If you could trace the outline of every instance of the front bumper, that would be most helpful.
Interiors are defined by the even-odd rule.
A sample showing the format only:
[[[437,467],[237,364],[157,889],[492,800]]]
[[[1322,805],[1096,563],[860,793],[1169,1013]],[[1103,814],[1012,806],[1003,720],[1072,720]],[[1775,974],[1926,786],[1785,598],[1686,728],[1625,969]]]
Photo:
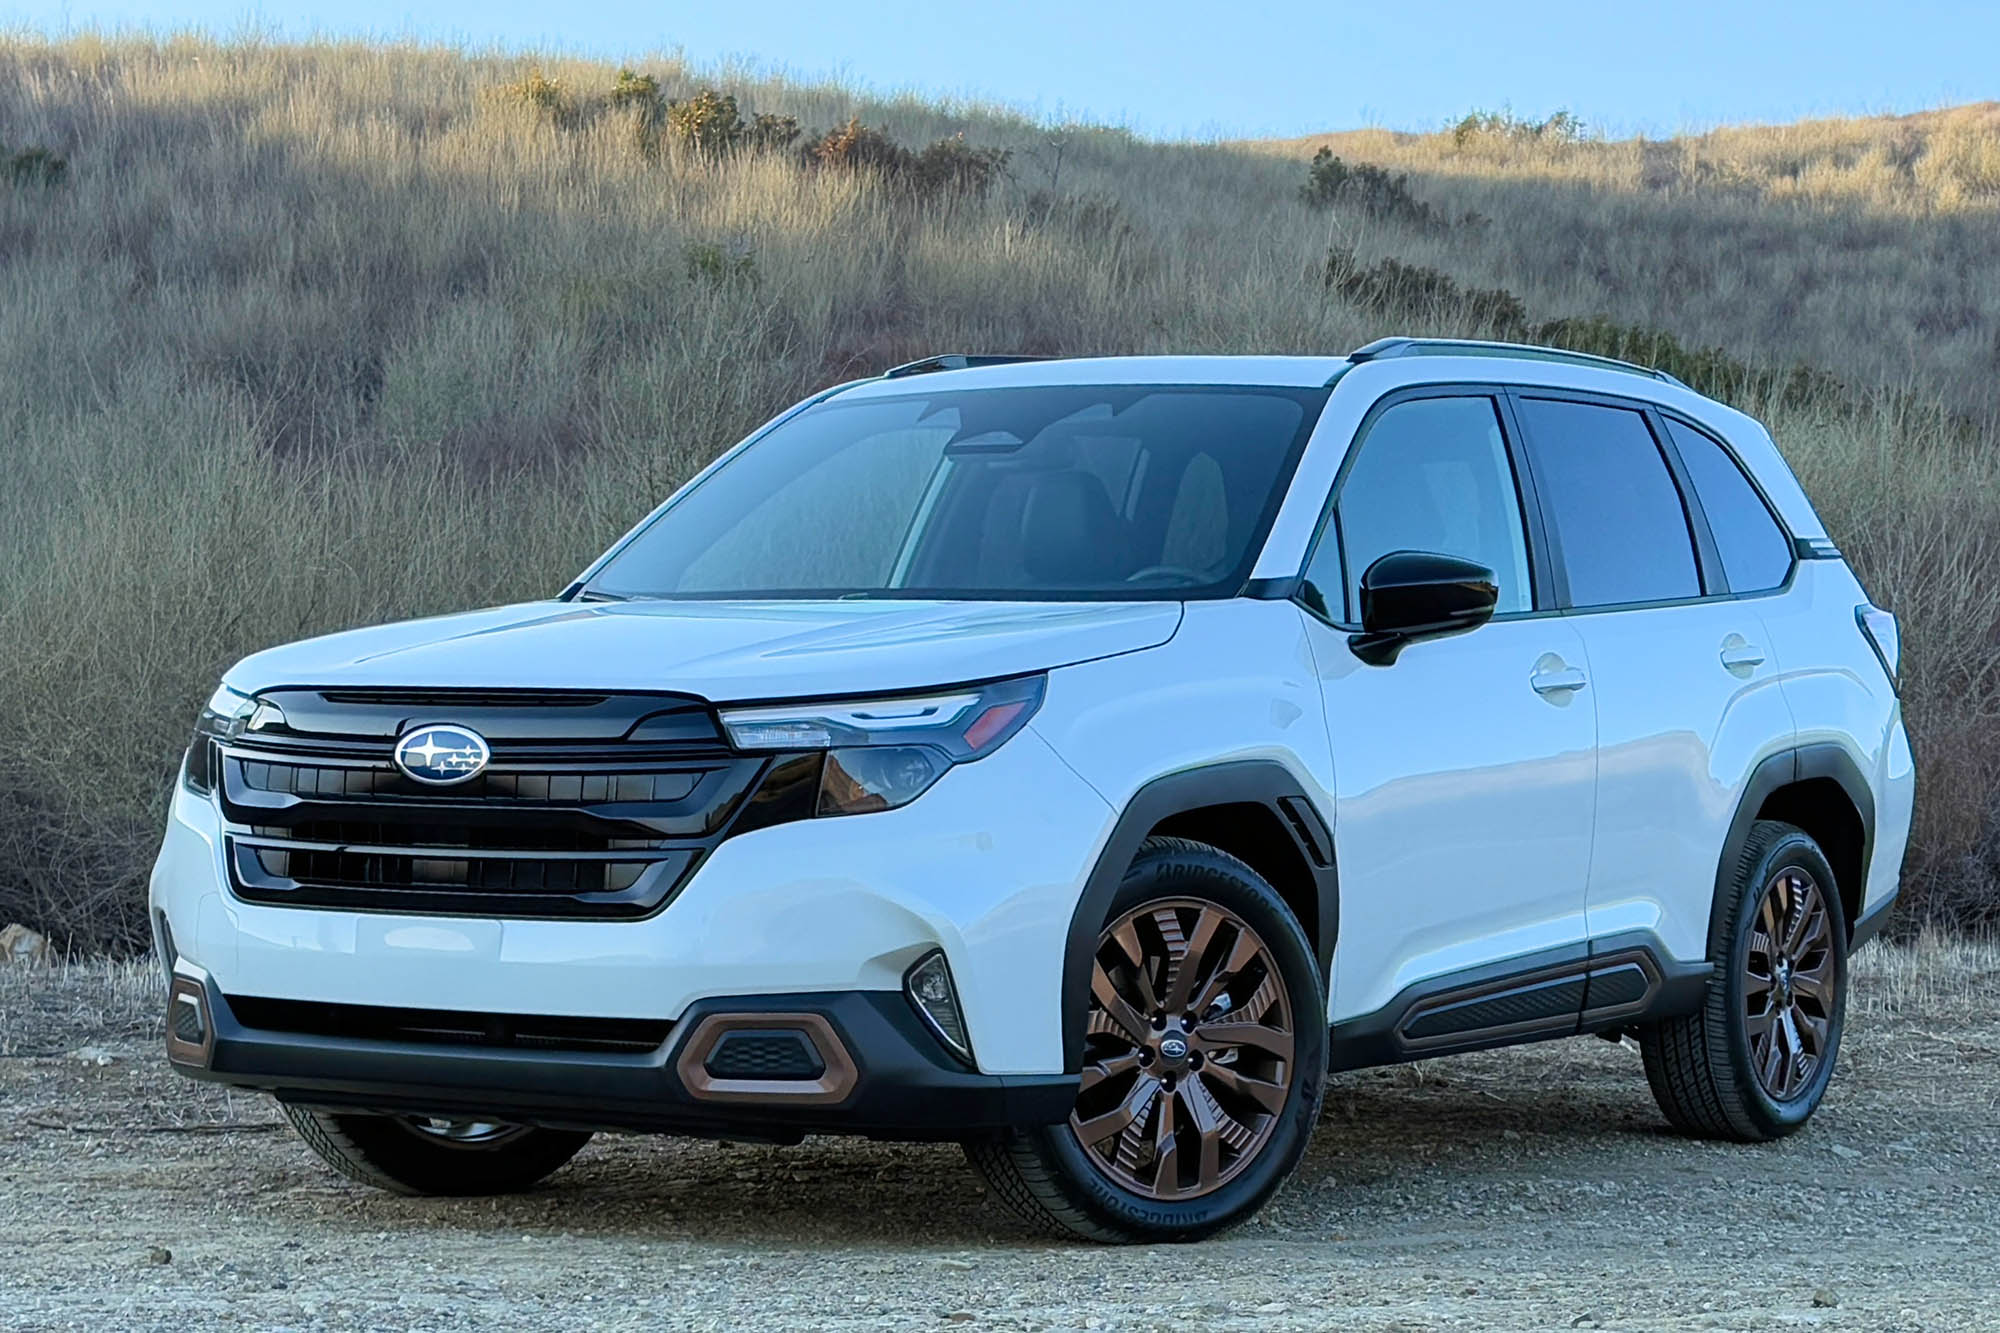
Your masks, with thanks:
[[[461,1012],[679,1021],[704,1002],[746,996],[882,992],[881,1003],[903,1005],[902,978],[912,963],[936,948],[946,953],[980,1072],[1007,1075],[1063,1074],[1062,972],[1071,918],[1114,813],[1029,727],[988,758],[952,769],[922,798],[899,810],[767,827],[720,843],[662,911],[641,920],[541,920],[304,908],[242,901],[227,888],[223,827],[214,802],[177,789],[151,888],[152,909],[181,956],[213,978],[223,995]]]
[[[212,979],[185,965],[175,974],[175,996],[200,997],[201,1040],[169,1039],[169,1059],[176,1071],[194,1078],[269,1092],[287,1101],[326,1108],[487,1120],[573,1129],[657,1132],[790,1142],[807,1133],[846,1133],[907,1140],[957,1139],[984,1131],[1061,1122],[1074,1104],[1078,1080],[1072,1075],[1002,1076],[976,1074],[956,1064],[933,1039],[901,996],[884,992],[793,994],[701,1002],[691,1008],[657,1047],[644,1051],[557,1050],[369,1038],[248,1026]],[[811,1077],[710,1078],[724,1034],[746,1028],[763,1033],[804,1033],[819,1056]]]

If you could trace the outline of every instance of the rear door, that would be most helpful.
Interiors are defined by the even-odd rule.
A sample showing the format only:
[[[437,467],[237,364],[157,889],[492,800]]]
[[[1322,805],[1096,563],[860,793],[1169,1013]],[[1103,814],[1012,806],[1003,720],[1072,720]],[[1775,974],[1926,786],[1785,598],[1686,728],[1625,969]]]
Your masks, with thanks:
[[[1592,823],[1595,724],[1580,635],[1553,607],[1532,535],[1540,520],[1524,496],[1506,432],[1504,394],[1455,386],[1393,395],[1371,410],[1353,447],[1307,570],[1303,594],[1334,757],[1335,835],[1342,884],[1340,936],[1332,1008],[1336,1022],[1377,1013],[1410,988],[1479,969],[1521,970],[1581,951]],[[1351,652],[1361,575],[1375,559],[1397,550],[1429,551],[1471,559],[1494,570],[1501,594],[1494,620],[1470,633],[1408,645],[1390,666],[1366,665]],[[1562,1014],[1537,1012],[1530,1017],[1559,1024]]]
[[[1732,560],[1727,567],[1674,437],[1687,427],[1646,404],[1522,389],[1513,396],[1550,542],[1556,596],[1583,641],[1598,727],[1597,806],[1587,897],[1589,934],[1602,947],[1650,944],[1681,960],[1703,959],[1720,852],[1744,782],[1762,755],[1789,743],[1794,729],[1758,599],[1789,577],[1791,554],[1734,516],[1724,530]],[[1715,466],[1729,460],[1702,452],[1695,460],[1721,509],[1747,500]],[[1690,452],[1715,443],[1694,431],[1683,438]]]

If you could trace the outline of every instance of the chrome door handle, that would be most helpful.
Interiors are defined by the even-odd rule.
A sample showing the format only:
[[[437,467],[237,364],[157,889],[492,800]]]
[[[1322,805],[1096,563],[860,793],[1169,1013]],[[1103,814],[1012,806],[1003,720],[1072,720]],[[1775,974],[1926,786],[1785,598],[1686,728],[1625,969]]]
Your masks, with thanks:
[[[1749,670],[1761,665],[1767,660],[1763,649],[1738,639],[1736,643],[1724,647],[1720,653],[1721,664],[1726,668],[1732,670]]]
[[[1545,695],[1577,691],[1586,688],[1588,678],[1580,668],[1565,667],[1558,669],[1541,670],[1531,676],[1531,686],[1536,692]]]

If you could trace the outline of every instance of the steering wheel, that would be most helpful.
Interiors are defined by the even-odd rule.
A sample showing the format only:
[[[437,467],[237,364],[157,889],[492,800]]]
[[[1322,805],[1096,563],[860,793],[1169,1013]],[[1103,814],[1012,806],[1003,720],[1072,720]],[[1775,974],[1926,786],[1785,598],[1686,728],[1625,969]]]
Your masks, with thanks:
[[[1158,564],[1145,567],[1127,576],[1124,581],[1128,583],[1136,583],[1152,579],[1171,576],[1189,584],[1200,584],[1210,581],[1208,575],[1196,570],[1181,566],[1168,564]]]

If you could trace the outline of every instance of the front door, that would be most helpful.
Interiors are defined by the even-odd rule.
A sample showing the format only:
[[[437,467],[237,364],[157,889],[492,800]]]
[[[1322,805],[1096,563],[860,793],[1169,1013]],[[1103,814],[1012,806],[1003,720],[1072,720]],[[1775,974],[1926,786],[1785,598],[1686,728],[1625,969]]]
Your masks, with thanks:
[[[1332,743],[1341,910],[1332,1010],[1335,1022],[1375,1014],[1412,985],[1520,959],[1524,968],[1586,940],[1585,903],[1593,831],[1596,725],[1582,639],[1566,618],[1548,613],[1537,585],[1534,510],[1523,505],[1498,395],[1452,390],[1395,397],[1365,422],[1309,565],[1303,594]],[[1369,666],[1351,652],[1347,637],[1358,630],[1360,576],[1376,558],[1401,549],[1470,558],[1494,571],[1500,592],[1495,619],[1470,633],[1409,645],[1391,666]]]

